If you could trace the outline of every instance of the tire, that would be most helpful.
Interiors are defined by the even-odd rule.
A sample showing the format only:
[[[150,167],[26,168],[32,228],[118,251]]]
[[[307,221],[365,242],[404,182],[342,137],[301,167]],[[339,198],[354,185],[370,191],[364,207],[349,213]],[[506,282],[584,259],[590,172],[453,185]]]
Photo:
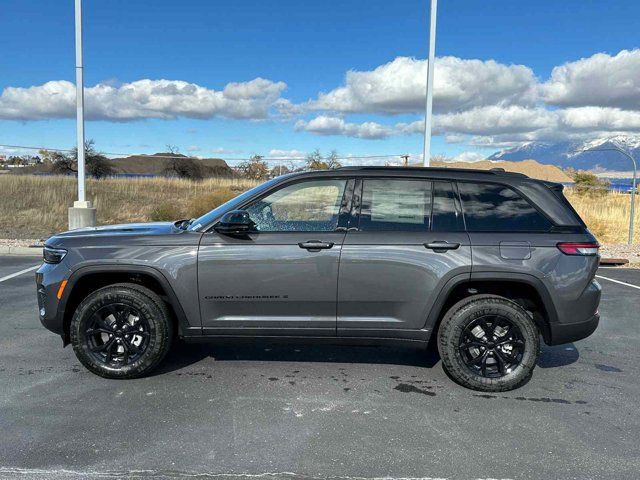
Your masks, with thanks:
[[[518,388],[528,382],[532,375],[539,356],[540,343],[538,330],[533,320],[527,312],[517,304],[503,297],[492,295],[476,295],[464,299],[453,305],[443,318],[437,335],[438,347],[445,371],[454,381],[470,389],[488,392],[502,392]]]
[[[129,379],[144,376],[153,370],[164,358],[171,346],[173,327],[170,313],[166,305],[159,296],[147,288],[135,284],[123,283],[101,288],[90,294],[80,303],[73,315],[70,326],[70,340],[77,358],[88,370],[102,377],[113,379]]]

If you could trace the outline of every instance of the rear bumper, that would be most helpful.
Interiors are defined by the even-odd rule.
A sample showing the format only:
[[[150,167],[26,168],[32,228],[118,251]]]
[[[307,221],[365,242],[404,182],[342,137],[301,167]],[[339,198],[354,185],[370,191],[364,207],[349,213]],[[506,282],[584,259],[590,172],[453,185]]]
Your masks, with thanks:
[[[549,345],[557,345],[580,340],[590,336],[596,329],[599,323],[600,315],[597,313],[591,317],[584,321],[572,323],[558,323],[549,325],[550,333],[550,338]]]

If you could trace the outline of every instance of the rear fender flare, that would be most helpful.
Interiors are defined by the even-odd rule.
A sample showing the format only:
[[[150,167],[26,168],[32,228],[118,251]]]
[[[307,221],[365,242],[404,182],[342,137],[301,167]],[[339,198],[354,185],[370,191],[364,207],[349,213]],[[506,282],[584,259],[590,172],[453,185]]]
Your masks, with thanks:
[[[451,278],[442,288],[426,321],[424,328],[431,331],[436,325],[438,321],[444,313],[442,309],[446,303],[449,296],[455,288],[465,283],[477,281],[516,282],[525,284],[534,288],[540,297],[547,315],[547,321],[551,324],[557,323],[558,317],[552,298],[548,290],[542,281],[538,278],[532,275],[521,273],[515,273],[498,271],[494,272],[486,271],[473,273],[457,275]]]

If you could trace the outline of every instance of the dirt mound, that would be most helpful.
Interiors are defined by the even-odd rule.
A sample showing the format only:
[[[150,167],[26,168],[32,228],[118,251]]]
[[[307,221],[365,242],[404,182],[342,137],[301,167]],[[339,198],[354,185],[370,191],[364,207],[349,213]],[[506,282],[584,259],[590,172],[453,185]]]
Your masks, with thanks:
[[[521,173],[533,178],[550,181],[565,183],[569,183],[573,180],[558,167],[553,165],[541,164],[535,160],[529,159],[521,161],[492,161],[486,160],[475,162],[433,162],[433,166],[453,168],[462,168],[488,170],[492,168],[502,168],[507,171]]]
[[[166,168],[173,157],[189,158],[200,165],[204,177],[230,177],[234,176],[234,172],[223,159],[215,158],[204,158],[204,159],[189,157],[185,155],[159,152],[152,155],[135,155],[121,158],[111,159],[110,162],[113,167],[118,173],[131,174],[141,174],[162,176],[165,172]]]

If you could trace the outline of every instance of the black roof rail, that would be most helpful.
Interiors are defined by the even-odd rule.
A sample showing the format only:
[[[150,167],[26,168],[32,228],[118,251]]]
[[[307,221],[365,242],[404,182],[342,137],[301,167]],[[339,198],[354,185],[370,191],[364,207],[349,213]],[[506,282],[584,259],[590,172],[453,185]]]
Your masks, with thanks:
[[[343,171],[347,170],[358,171],[390,171],[409,171],[414,170],[428,172],[426,171],[437,172],[456,172],[493,175],[499,175],[529,178],[527,175],[516,172],[509,172],[502,168],[492,168],[488,170],[477,169],[437,167],[406,166],[344,166],[337,169]]]

